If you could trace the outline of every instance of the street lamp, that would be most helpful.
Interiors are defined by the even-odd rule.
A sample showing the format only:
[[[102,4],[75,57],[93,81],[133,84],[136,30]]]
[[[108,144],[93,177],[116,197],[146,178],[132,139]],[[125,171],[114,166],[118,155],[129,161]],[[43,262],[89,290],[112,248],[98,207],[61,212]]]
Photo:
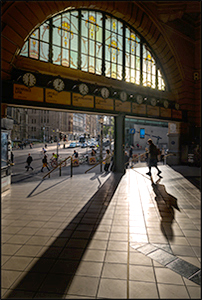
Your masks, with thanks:
[[[59,129],[56,130],[57,136],[57,160],[58,158],[58,135]]]
[[[99,123],[101,124],[100,139],[100,162],[101,160],[100,168],[100,172],[102,172],[102,161],[103,155],[102,157],[103,147],[103,120],[104,122],[103,116],[100,116]]]

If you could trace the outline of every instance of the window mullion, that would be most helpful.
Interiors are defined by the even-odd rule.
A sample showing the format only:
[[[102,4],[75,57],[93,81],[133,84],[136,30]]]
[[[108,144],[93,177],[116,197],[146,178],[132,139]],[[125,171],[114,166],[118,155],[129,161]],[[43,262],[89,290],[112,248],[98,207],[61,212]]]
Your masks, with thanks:
[[[103,34],[102,37],[102,46],[103,44],[102,51],[102,75],[105,76],[105,25],[106,19],[105,14],[103,14],[102,21]]]
[[[49,34],[49,62],[52,63],[53,63],[53,30],[52,17],[49,21],[49,29],[50,27]]]
[[[79,21],[78,28],[78,69],[81,70],[81,10],[79,10],[78,23]]]
[[[140,41],[140,85],[142,85],[143,81],[143,44],[141,39]]]
[[[126,43],[125,36],[125,24],[123,24],[123,35],[122,40],[123,48],[122,61],[123,59],[122,68],[122,80],[125,81],[125,54],[126,56],[125,51],[126,47],[125,46],[125,41]]]

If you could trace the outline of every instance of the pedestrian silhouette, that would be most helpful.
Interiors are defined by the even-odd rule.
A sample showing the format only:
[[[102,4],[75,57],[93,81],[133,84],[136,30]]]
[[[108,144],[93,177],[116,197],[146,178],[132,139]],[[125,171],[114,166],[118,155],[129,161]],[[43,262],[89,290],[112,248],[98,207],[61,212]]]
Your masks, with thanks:
[[[24,167],[28,169],[26,171],[30,170],[29,169],[30,167],[33,171],[33,166],[32,168],[31,164],[33,160],[33,159],[30,153],[29,153],[26,161],[27,165]]]

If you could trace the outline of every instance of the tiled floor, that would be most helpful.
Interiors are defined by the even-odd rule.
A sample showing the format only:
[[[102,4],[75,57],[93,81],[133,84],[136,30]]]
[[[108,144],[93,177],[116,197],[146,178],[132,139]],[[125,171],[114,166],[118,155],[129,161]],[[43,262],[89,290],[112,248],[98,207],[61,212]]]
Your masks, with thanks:
[[[2,271],[1,276],[2,298],[67,299],[99,299],[103,298],[138,299],[142,298],[151,299],[201,299],[200,270],[201,253],[200,246],[201,196],[200,191],[180,174],[165,164],[161,168],[163,178],[159,180],[154,169],[152,181],[145,174],[148,168],[128,169],[125,175],[115,174],[101,175],[97,178],[94,174],[77,175],[70,178],[47,179],[42,182],[38,181],[25,183],[12,184],[10,190],[2,194]]]

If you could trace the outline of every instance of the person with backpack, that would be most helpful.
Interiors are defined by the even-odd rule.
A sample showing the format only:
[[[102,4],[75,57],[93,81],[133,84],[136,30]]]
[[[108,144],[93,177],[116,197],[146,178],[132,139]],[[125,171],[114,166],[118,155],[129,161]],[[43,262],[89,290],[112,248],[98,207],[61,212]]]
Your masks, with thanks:
[[[47,156],[45,152],[44,155],[44,156],[42,160],[43,165],[41,169],[41,172],[43,172],[43,168],[46,167],[48,170],[49,172],[50,170],[48,166]]]
[[[31,165],[31,161],[32,163],[33,159],[30,153],[29,153],[26,161],[27,165],[24,167],[28,169],[26,171],[30,170],[29,169],[30,167],[33,171],[34,170],[32,166]]]
[[[149,172],[145,174],[151,176],[151,167],[155,167],[156,168],[158,172],[157,175],[159,176],[161,172],[157,165],[158,160],[157,155],[158,157],[158,150],[157,148],[153,143],[152,139],[150,139],[148,140],[149,148],[148,154],[149,152],[148,158],[148,162]]]

